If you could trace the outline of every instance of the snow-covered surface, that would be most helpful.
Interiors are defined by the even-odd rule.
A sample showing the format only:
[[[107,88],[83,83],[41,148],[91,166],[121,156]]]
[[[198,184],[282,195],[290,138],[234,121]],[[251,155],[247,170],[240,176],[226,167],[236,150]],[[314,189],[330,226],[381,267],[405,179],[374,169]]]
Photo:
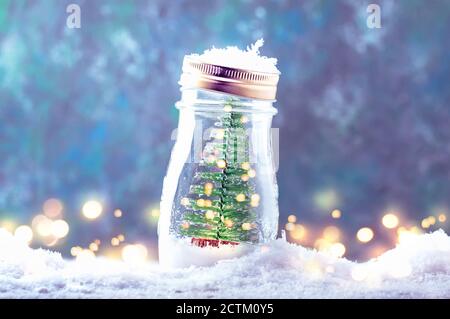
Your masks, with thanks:
[[[431,234],[412,236],[400,244],[396,248],[369,262],[358,264],[342,258],[337,258],[279,240],[245,257],[221,262],[210,268],[190,268],[182,270],[164,271],[154,264],[134,266],[125,263],[98,258],[82,262],[65,260],[57,253],[44,250],[32,250],[5,232],[0,233],[0,297],[7,298],[210,298],[450,298],[450,238],[442,231],[437,231]]]
[[[279,72],[276,66],[277,62],[277,58],[270,58],[260,55],[259,49],[263,46],[264,42],[263,39],[259,39],[246,50],[241,50],[233,45],[223,49],[214,47],[211,49],[204,51],[202,55],[194,54],[188,56],[200,59],[203,62],[228,67],[270,73],[279,73]]]

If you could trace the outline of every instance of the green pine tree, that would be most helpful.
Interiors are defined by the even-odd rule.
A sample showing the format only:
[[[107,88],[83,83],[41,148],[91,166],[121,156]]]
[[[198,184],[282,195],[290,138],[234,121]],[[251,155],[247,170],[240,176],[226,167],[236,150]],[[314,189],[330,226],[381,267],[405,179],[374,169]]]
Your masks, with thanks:
[[[207,142],[203,150],[202,159],[194,176],[193,182],[189,189],[189,193],[180,200],[185,208],[183,221],[179,226],[179,233],[184,236],[200,239],[206,239],[233,242],[256,242],[258,235],[255,208],[259,205],[260,197],[256,194],[252,181],[257,172],[250,166],[249,157],[249,144],[245,129],[248,117],[242,113],[234,111],[240,106],[228,101],[224,107],[224,113],[218,116],[218,121],[213,131],[211,139]]]

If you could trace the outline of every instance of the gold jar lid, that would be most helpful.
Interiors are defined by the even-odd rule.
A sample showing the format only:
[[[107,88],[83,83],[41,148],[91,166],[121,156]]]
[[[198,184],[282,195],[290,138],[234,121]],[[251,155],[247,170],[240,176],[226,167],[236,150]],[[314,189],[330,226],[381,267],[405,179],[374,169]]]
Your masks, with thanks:
[[[197,88],[211,90],[240,96],[250,98],[268,100],[275,100],[278,80],[280,73],[270,73],[247,70],[222,66],[203,62],[198,58],[190,56],[186,56],[183,63],[182,74],[179,83],[183,88]]]

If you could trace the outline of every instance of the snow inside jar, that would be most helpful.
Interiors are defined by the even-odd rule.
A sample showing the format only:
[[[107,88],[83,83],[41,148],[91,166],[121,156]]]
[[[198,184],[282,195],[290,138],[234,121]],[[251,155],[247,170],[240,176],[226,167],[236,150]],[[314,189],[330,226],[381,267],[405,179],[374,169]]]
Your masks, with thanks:
[[[185,55],[180,83],[182,96],[176,106],[180,111],[176,142],[173,148],[167,174],[164,180],[161,203],[161,214],[158,227],[160,264],[165,267],[209,266],[220,260],[241,256],[250,252],[260,245],[276,238],[278,227],[278,196],[271,142],[271,120],[277,110],[273,107],[279,75],[275,59],[259,56],[259,49],[264,41],[259,40],[244,52],[234,47],[207,50],[201,55]]]

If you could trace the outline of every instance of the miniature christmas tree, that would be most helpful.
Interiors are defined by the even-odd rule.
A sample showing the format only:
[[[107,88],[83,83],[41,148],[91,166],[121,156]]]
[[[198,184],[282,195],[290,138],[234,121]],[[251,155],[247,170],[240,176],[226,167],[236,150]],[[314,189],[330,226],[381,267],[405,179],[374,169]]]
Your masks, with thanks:
[[[179,233],[184,236],[192,237],[192,243],[202,246],[209,245],[216,246],[221,243],[255,242],[258,238],[258,234],[256,222],[256,214],[254,210],[259,204],[260,198],[251,182],[256,175],[256,171],[252,169],[249,160],[249,144],[245,128],[248,118],[243,113],[233,111],[240,106],[228,101],[224,107],[224,112],[219,115],[214,129],[202,152],[202,158],[194,175],[193,181],[188,194],[180,200],[185,209],[183,221],[179,227]]]

